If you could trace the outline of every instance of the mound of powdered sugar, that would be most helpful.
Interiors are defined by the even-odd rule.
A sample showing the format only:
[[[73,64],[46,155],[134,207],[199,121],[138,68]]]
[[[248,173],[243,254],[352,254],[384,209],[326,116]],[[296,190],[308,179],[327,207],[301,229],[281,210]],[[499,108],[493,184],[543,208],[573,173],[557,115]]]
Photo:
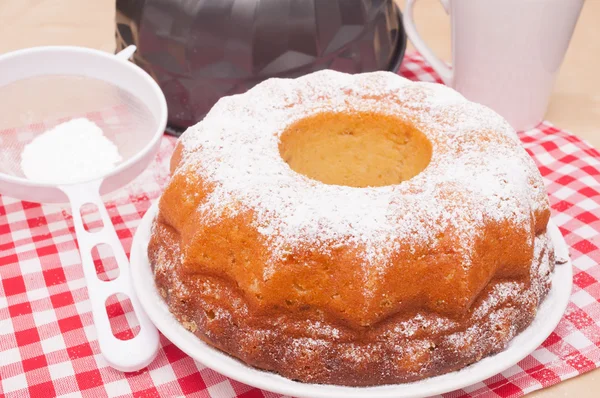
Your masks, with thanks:
[[[85,118],[76,118],[60,124],[49,130],[35,137],[24,149],[21,156],[21,168],[27,178],[38,183],[59,184],[67,184],[88,181],[103,176],[112,170],[122,159],[116,146],[103,133],[102,129],[93,122]]]

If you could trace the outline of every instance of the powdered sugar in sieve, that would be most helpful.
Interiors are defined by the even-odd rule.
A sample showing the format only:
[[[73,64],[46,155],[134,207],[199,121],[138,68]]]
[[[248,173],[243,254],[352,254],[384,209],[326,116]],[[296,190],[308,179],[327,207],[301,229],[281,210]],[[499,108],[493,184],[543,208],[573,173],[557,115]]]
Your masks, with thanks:
[[[93,122],[86,118],[76,118],[60,124],[36,137],[24,148],[21,157],[21,167],[26,177],[34,181],[52,184],[70,184],[85,181],[105,175],[113,169],[122,159],[117,147],[103,133],[102,129]]]

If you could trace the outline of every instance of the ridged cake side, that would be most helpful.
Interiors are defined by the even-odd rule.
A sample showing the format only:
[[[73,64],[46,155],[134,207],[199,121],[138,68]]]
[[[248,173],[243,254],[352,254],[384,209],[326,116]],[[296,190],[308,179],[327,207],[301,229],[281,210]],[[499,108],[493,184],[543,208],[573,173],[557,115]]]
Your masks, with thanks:
[[[528,326],[534,318],[539,304],[550,288],[550,275],[554,268],[554,250],[545,233],[535,239],[535,252],[530,269],[530,279],[508,281],[492,280],[465,314],[456,318],[449,318],[430,312],[399,313],[371,327],[356,329],[313,308],[306,308],[271,316],[255,309],[233,281],[209,274],[187,274],[181,265],[177,234],[170,227],[158,222],[149,248],[158,289],[176,318],[191,332],[204,341],[255,367],[276,372],[286,377],[304,382],[364,386],[408,382],[457,370],[503,349],[514,336]]]

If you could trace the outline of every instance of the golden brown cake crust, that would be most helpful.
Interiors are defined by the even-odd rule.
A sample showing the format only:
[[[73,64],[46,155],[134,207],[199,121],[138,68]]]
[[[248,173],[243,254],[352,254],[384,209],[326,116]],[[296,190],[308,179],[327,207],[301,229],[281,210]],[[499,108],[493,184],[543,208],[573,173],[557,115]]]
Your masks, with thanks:
[[[411,381],[459,369],[503,348],[514,335],[529,325],[549,288],[555,255],[546,231],[550,213],[542,178],[509,125],[490,109],[469,102],[455,92],[438,84],[412,83],[388,72],[351,76],[325,70],[296,80],[268,80],[243,95],[223,98],[200,124],[189,129],[181,138],[171,162],[173,176],[161,198],[148,251],[157,286],[175,316],[199,338],[253,366],[306,382],[362,386]],[[294,162],[313,162],[310,142],[303,142],[303,132],[347,122],[350,127],[336,130],[335,144],[358,154],[361,146],[375,144],[388,149],[387,123],[402,131],[393,133],[389,145],[412,152],[424,148],[418,140],[429,142],[422,153],[431,156],[402,183],[387,185],[399,166],[394,162],[376,186],[361,187],[373,176],[365,163],[361,179],[354,179],[352,168],[344,171],[344,186],[336,185],[336,171]],[[361,136],[370,125],[384,132],[377,139]],[[311,138],[328,146],[330,137],[317,131]],[[326,151],[316,152],[327,160]],[[312,175],[310,179],[293,169]],[[323,177],[327,184],[314,180]]]
[[[457,370],[491,354],[501,351],[514,336],[530,324],[535,316],[538,305],[550,288],[550,275],[554,268],[554,254],[551,243],[544,233],[536,238],[536,248],[531,267],[531,277],[509,281],[497,280],[491,281],[477,298],[467,313],[454,319],[427,312],[400,313],[369,328],[354,329],[335,319],[330,319],[321,312],[307,308],[274,317],[260,312],[244,296],[234,282],[215,275],[188,274],[181,265],[177,233],[159,220],[155,225],[149,251],[157,286],[173,314],[185,327],[199,338],[254,367],[276,372],[286,377],[304,382],[364,386],[408,382]]]

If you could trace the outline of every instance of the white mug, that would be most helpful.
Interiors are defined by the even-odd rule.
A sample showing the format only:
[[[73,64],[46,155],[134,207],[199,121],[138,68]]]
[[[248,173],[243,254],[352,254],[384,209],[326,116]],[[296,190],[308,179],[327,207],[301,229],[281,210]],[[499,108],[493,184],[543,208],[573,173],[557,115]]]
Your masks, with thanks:
[[[413,17],[413,7],[417,0],[407,0],[403,20],[406,33],[416,48],[440,76],[444,83],[454,88],[470,100],[488,106],[504,117],[518,131],[533,128],[544,118],[555,78],[568,46],[584,0],[440,0],[451,19],[452,55],[452,69],[439,59],[423,41],[416,30]]]

